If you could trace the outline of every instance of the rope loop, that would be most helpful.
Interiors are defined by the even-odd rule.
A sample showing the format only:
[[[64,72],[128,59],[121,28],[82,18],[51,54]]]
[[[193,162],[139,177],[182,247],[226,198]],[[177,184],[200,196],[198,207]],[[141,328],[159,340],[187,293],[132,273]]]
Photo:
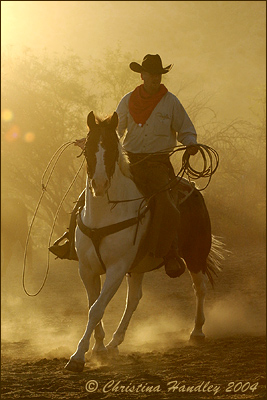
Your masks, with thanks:
[[[23,265],[22,282],[23,289],[26,295],[30,297],[34,297],[38,295],[41,291],[45,285],[50,267],[49,254],[49,250],[48,253],[47,264],[46,271],[44,276],[43,281],[38,291],[34,293],[29,293],[26,287],[25,281],[26,271],[26,261],[29,241],[31,234],[33,225],[35,221],[37,213],[44,195],[47,191],[47,187],[50,180],[52,176],[56,166],[60,158],[67,148],[71,145],[75,143],[75,141],[69,141],[60,146],[53,155],[47,165],[42,176],[41,181],[41,186],[42,192],[37,203],[31,222],[29,228],[26,240],[24,255]],[[77,179],[78,175],[82,168],[85,160],[83,160],[72,181],[64,195],[60,203],[54,216],[53,224],[50,233],[48,246],[49,248],[56,220],[58,216],[60,210],[65,199],[71,188]],[[50,167],[52,168],[48,173]]]
[[[207,184],[201,189],[197,190],[202,191],[207,188],[210,182],[212,177],[216,171],[218,167],[219,163],[219,156],[216,150],[206,145],[198,144],[193,147],[197,147],[201,155],[203,164],[202,169],[197,170],[191,166],[190,159],[190,155],[187,150],[184,153],[182,159],[182,166],[181,170],[187,175],[189,181],[198,179],[203,178],[207,178],[208,180]]]

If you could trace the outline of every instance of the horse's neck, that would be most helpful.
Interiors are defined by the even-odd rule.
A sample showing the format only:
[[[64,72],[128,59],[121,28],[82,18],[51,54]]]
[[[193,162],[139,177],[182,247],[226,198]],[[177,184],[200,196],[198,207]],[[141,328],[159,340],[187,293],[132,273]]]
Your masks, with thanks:
[[[108,193],[110,198],[106,195],[102,197],[94,197],[89,188],[88,179],[86,186],[86,202],[84,212],[84,223],[93,228],[104,226],[118,222],[136,216],[141,200],[118,203],[114,208],[114,204],[108,202],[110,201],[122,201],[142,198],[142,194],[141,194],[132,180],[123,174],[117,163]]]

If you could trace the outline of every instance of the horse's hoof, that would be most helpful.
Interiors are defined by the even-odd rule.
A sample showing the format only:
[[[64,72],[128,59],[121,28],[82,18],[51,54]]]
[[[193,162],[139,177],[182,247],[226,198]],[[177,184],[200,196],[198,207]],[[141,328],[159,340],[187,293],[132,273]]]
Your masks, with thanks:
[[[92,360],[101,361],[99,362],[104,361],[106,361],[108,356],[108,353],[106,349],[100,351],[92,350],[92,352],[91,356]]]
[[[190,344],[199,345],[204,344],[205,342],[205,336],[204,334],[202,335],[191,335],[189,340]]]
[[[107,346],[106,348],[109,356],[111,357],[115,357],[119,355],[119,351],[118,346],[114,347],[109,347]]]
[[[83,371],[85,363],[86,362],[79,361],[72,359],[70,359],[67,364],[66,364],[64,368],[69,371],[75,372],[79,373]]]

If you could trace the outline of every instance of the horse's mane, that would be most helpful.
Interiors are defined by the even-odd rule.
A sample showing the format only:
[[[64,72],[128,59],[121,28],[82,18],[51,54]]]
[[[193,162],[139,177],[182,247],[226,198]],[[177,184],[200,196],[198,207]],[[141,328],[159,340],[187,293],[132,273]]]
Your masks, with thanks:
[[[130,166],[129,159],[125,150],[123,149],[121,141],[119,136],[117,130],[115,130],[118,140],[118,147],[119,155],[118,164],[123,175],[132,179],[132,175],[130,171]],[[98,115],[95,115],[96,123],[104,127],[105,127],[109,126],[111,118],[112,118],[112,114],[108,115],[110,116],[102,117]]]

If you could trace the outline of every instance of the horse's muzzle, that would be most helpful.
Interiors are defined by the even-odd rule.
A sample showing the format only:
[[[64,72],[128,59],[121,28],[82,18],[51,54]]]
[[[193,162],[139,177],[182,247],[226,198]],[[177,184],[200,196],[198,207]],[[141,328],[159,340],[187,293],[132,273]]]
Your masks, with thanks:
[[[91,186],[93,195],[96,197],[100,197],[105,195],[110,186],[110,183],[108,179],[107,179],[103,181],[97,181],[94,179],[92,179]]]

